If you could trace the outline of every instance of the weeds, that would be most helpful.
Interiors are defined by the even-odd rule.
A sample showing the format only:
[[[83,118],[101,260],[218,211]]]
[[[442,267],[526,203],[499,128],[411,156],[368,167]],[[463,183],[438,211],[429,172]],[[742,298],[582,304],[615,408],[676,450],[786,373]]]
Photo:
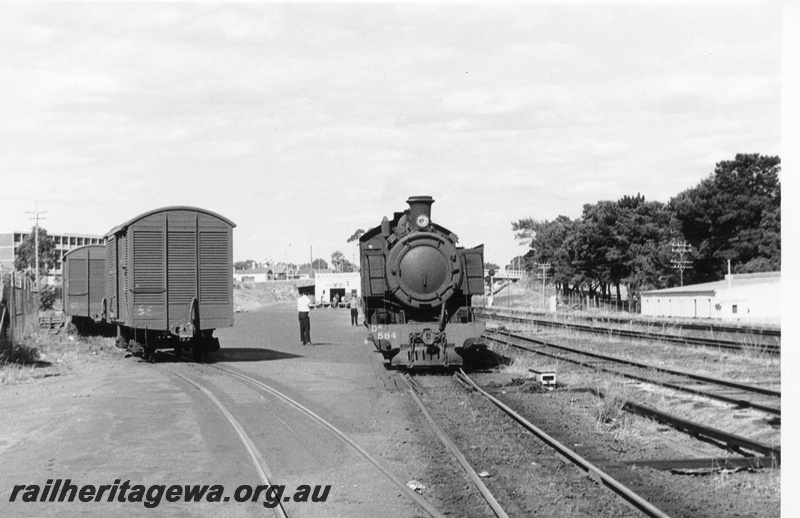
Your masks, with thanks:
[[[713,482],[716,487],[728,491],[750,491],[759,496],[771,498],[779,499],[781,494],[781,470],[777,467],[773,467],[760,470],[755,473],[745,473],[730,472],[723,470],[714,475]]]
[[[532,355],[523,355],[514,357],[512,363],[503,370],[509,374],[527,378],[529,375],[529,369],[533,369],[539,371],[557,372],[561,362],[555,362],[542,356]]]
[[[605,378],[600,380],[594,390],[601,397],[594,409],[594,416],[597,429],[604,425],[610,425],[613,430],[625,423],[621,418],[624,406],[629,397],[630,389],[627,383],[620,379],[616,378]]]
[[[0,385],[9,385],[23,383],[37,377],[40,370],[59,367],[69,369],[76,365],[93,361],[99,355],[103,356],[113,354],[116,350],[113,338],[97,337],[80,337],[76,335],[55,335],[38,333],[13,346],[13,359],[9,353],[10,349],[6,349],[0,356]]]

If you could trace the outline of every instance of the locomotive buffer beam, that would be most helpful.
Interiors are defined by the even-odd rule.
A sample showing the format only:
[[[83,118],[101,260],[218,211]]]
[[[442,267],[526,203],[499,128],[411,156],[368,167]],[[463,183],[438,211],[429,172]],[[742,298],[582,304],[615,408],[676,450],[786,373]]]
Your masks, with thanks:
[[[484,328],[483,323],[449,323],[446,333],[437,329],[438,322],[395,324],[370,324],[367,339],[383,356],[391,365],[401,365],[413,368],[443,366],[458,366],[464,364],[464,359],[477,344],[475,338],[481,336]]]

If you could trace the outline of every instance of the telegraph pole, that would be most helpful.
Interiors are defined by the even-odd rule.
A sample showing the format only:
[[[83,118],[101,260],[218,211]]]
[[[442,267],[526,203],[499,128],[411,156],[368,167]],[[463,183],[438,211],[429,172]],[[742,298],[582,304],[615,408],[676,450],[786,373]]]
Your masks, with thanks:
[[[39,301],[39,244],[38,235],[39,219],[47,219],[39,216],[42,214],[47,213],[47,211],[38,211],[38,200],[36,203],[36,211],[33,212],[27,211],[26,214],[33,214],[33,216],[28,219],[35,220],[35,269],[36,303],[38,309]]]
[[[685,269],[692,269],[691,262],[692,261],[684,260],[684,255],[690,252],[692,247],[684,241],[680,242],[672,241],[672,253],[678,254],[679,258],[671,261],[673,269],[679,269],[681,286],[683,286],[683,273]]]

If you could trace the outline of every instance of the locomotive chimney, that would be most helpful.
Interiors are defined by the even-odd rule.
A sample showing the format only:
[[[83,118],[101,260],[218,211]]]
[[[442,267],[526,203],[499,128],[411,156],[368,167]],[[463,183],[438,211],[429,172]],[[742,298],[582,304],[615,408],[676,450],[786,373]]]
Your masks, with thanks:
[[[431,206],[434,202],[433,198],[429,196],[411,196],[407,201],[410,208],[410,220],[416,228],[425,228],[429,226],[431,219]]]

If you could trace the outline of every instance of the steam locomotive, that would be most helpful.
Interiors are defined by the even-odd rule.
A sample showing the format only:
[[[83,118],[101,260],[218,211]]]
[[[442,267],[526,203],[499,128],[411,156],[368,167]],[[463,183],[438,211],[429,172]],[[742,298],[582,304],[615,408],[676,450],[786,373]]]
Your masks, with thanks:
[[[483,324],[475,321],[471,306],[472,296],[484,294],[483,245],[469,249],[457,246],[458,236],[431,220],[431,207],[435,200],[429,196],[412,196],[407,201],[409,208],[403,212],[396,212],[391,220],[384,217],[380,225],[363,234],[359,241],[363,305],[365,322],[369,329],[368,339],[389,364],[413,368],[427,366],[463,366],[465,356],[482,345]]]

